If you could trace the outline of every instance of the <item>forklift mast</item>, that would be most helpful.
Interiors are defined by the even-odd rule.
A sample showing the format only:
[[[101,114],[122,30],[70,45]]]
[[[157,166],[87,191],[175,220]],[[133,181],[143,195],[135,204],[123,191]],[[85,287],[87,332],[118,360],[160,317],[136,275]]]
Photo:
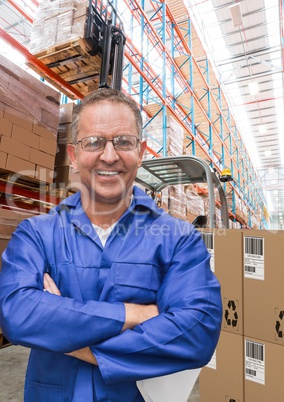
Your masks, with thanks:
[[[123,65],[124,47],[126,39],[123,30],[123,25],[117,15],[116,11],[108,0],[103,5],[101,1],[93,0],[89,0],[89,9],[86,26],[86,39],[92,47],[90,54],[93,55],[101,55],[100,79],[99,88],[103,88],[103,87],[121,90],[123,71]]]
[[[215,200],[214,189],[218,191],[221,203],[220,207],[223,227],[228,229],[228,208],[225,194],[219,180],[213,171],[206,162],[199,158],[192,156],[180,156],[154,159],[143,161],[142,166],[139,170],[135,181],[150,191],[153,198],[165,187],[171,185],[195,183],[193,184],[206,183],[208,188],[209,208],[209,228],[216,228]],[[96,0],[89,0],[89,8],[86,26],[86,39],[91,46],[90,54],[94,56],[100,55],[101,59],[99,89],[105,87],[121,90],[123,71],[123,65],[124,47],[126,40],[123,30],[123,25],[109,0],[103,2]],[[207,216],[201,215],[192,223],[198,226],[207,226]]]

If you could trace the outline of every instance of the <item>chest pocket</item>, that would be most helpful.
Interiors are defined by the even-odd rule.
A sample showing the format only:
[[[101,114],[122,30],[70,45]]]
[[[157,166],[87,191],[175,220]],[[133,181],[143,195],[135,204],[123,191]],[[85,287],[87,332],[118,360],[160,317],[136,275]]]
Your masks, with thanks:
[[[148,264],[121,263],[115,262],[112,266],[102,293],[102,299],[106,301],[117,302],[127,302],[145,304],[155,303],[156,299],[156,294],[160,286],[162,279],[162,275],[158,267]]]

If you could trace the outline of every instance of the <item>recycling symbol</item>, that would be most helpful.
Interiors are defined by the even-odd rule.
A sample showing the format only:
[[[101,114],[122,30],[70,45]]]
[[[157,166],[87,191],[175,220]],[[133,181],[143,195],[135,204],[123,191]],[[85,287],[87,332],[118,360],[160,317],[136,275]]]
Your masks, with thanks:
[[[276,321],[275,329],[276,329],[277,334],[279,338],[283,338],[283,330],[281,328],[281,323],[283,319],[284,315],[284,311],[280,311],[279,316],[278,315],[279,320]]]
[[[239,399],[230,398],[229,396],[226,396],[226,402],[239,402]]]
[[[234,300],[229,300],[227,304],[227,308],[225,311],[225,320],[228,326],[236,327],[238,323],[238,314],[236,310],[236,304]]]

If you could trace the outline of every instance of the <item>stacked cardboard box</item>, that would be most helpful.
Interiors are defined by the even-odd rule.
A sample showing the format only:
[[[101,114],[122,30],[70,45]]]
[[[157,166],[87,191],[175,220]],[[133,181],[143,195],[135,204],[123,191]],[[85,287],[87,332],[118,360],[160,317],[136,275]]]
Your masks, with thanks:
[[[14,210],[0,208],[0,272],[2,268],[2,254],[6,248],[10,239],[12,234],[16,228],[20,221],[31,216],[31,214]],[[10,343],[4,336],[0,327],[0,349],[10,345]]]
[[[244,374],[243,357],[243,337],[239,335],[221,330],[220,336],[218,344],[214,355],[209,364],[204,368],[202,370],[199,378],[200,402],[244,402],[244,387],[243,378]]]
[[[59,106],[60,94],[0,55],[0,168],[24,176],[50,183],[53,181],[53,177],[54,161],[57,148],[56,141],[57,129],[59,118]]]
[[[223,318],[221,336],[213,358],[209,365],[203,369],[200,378],[200,402],[230,401],[247,402],[263,402],[279,400],[283,400],[282,379],[282,369],[284,354],[284,310],[282,285],[284,278],[281,250],[284,240],[284,231],[279,231],[274,233],[269,231],[255,230],[226,230],[215,229],[202,231],[205,242],[212,255],[211,266],[221,283],[223,304]],[[236,380],[238,384],[238,393],[235,387]],[[242,382],[238,381],[242,375]]]
[[[284,231],[272,232],[259,230],[243,231],[244,245],[244,333],[246,346],[245,361],[245,394],[246,402],[262,402],[283,400],[283,381],[282,370],[284,354],[284,313],[283,290],[284,271],[281,252],[284,242]]]
[[[34,214],[28,211],[23,211],[1,207],[0,210],[0,270],[1,272],[2,262],[1,256],[6,247],[11,236],[14,231],[19,223],[24,219],[28,218],[34,215]]]
[[[30,53],[37,53],[43,50],[80,37],[83,38],[85,35],[85,25],[87,13],[88,1],[73,0],[42,0],[39,4],[34,20],[30,44]]]
[[[233,401],[244,402],[244,390],[243,373],[244,369],[243,360],[243,282],[242,258],[243,252],[243,246],[242,231],[238,230],[222,229],[203,229],[201,232],[208,250],[211,255],[211,269],[215,274],[220,282],[222,293],[223,315],[221,332],[219,341],[215,352],[210,362],[202,371],[200,377],[200,402],[206,402]]]
[[[76,103],[70,102],[71,103],[64,104],[60,106],[60,113],[57,142],[58,150],[56,155],[55,162],[55,177],[54,181],[57,188],[65,189],[68,191],[77,191],[80,187],[80,180],[79,175],[75,172],[70,164],[70,162],[67,150],[67,146],[72,143],[71,125],[73,109]]]

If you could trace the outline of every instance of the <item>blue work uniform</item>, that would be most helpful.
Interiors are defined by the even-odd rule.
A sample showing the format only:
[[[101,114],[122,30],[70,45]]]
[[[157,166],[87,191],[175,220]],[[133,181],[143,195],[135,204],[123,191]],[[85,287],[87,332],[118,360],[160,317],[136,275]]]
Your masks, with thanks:
[[[219,283],[210,269],[209,255],[200,234],[190,223],[174,218],[157,207],[154,201],[139,188],[134,187],[132,203],[115,226],[103,247],[97,234],[82,207],[80,191],[66,199],[47,214],[24,220],[19,224],[3,254],[3,267],[0,276],[0,324],[6,337],[14,343],[31,348],[25,384],[25,402],[139,402],[144,401],[136,385],[137,380],[159,376],[187,369],[202,367],[210,360],[218,341],[222,312]],[[130,330],[121,332],[125,319],[125,310],[123,302],[145,304],[156,303],[160,314]],[[90,345],[98,363],[98,367],[64,354]],[[43,291],[43,274],[48,272],[60,290],[61,296]]]

